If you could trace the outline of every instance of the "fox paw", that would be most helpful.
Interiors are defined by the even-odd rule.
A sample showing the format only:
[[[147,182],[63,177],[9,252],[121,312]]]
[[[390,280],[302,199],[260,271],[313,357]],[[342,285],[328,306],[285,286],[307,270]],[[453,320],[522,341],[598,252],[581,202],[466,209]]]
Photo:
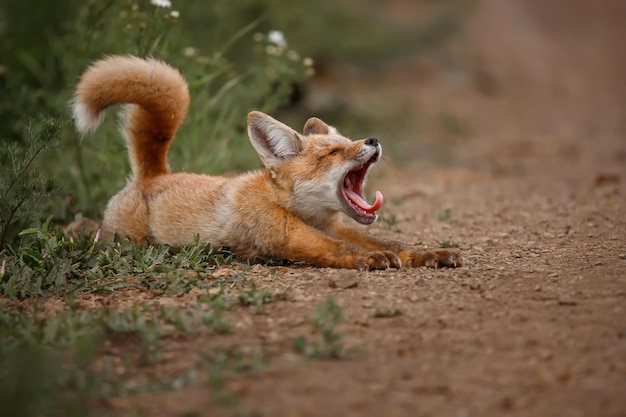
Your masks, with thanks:
[[[390,251],[380,251],[378,252],[369,252],[365,254],[365,263],[364,268],[358,268],[361,269],[367,269],[371,270],[393,268],[398,268],[398,269],[402,267],[402,263],[399,257],[394,253]]]
[[[401,253],[404,267],[415,267],[424,266],[432,268],[440,268],[445,267],[454,268],[463,266],[463,258],[460,251],[452,249],[440,249],[432,251],[414,251]]]

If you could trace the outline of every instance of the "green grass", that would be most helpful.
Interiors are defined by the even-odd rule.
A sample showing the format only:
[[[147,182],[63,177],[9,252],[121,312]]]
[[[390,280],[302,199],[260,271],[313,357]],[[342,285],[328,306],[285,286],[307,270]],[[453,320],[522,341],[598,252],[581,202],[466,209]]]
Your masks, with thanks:
[[[439,221],[447,221],[451,219],[452,217],[452,209],[450,208],[445,208],[439,211],[437,216]]]
[[[274,299],[274,295],[270,291],[264,290],[258,290],[254,284],[249,290],[242,291],[239,295],[238,300],[241,305],[249,307],[255,311],[259,313],[264,311],[264,305],[271,303]]]
[[[32,299],[26,304],[0,298],[0,409],[12,411],[10,415],[55,415],[87,416],[95,400],[147,392],[179,390],[204,378],[211,381],[211,393],[216,404],[228,403],[236,399],[223,387],[223,380],[234,374],[261,369],[267,361],[267,354],[257,349],[221,347],[217,339],[204,349],[194,352],[193,364],[179,371],[155,379],[151,370],[161,365],[170,340],[183,341],[209,334],[220,335],[233,332],[233,327],[227,317],[229,309],[245,307],[261,311],[263,306],[282,297],[269,291],[258,289],[253,281],[238,278],[205,280],[198,276],[182,285],[174,283],[190,271],[205,273],[222,264],[222,259],[214,262],[215,253],[198,254],[204,246],[200,244],[174,251],[169,248],[125,248],[134,254],[121,257],[105,255],[124,246],[119,242],[102,247],[90,237],[66,241],[61,238],[63,250],[74,254],[72,276],[64,281],[46,281],[58,252],[45,252],[59,236],[52,230],[31,230],[23,235],[36,247],[44,247],[42,253],[30,250],[24,256],[37,265],[36,286],[22,282],[22,287],[31,291],[17,293]],[[177,298],[195,288],[193,302],[177,303],[139,303],[125,309],[97,307],[85,310],[77,301],[82,294],[103,292],[103,285],[107,292],[123,292],[126,286],[157,295],[163,293]],[[46,306],[47,295],[61,295],[67,307],[53,314]],[[92,263],[85,258],[107,259],[109,267],[92,276]],[[9,266],[0,280],[4,287],[11,283],[14,259],[5,258]],[[150,254],[136,260],[134,275],[116,275],[126,272],[127,262],[142,252]],[[184,275],[179,274],[179,266],[187,267]],[[156,288],[150,282],[165,282]],[[96,248],[94,252],[81,249],[85,247]],[[22,273],[19,278],[25,282],[26,276]]]
[[[232,254],[214,250],[209,244],[197,241],[195,245],[179,248],[173,248],[166,245],[137,245],[129,241],[120,239],[112,242],[97,239],[97,235],[85,235],[74,238],[63,233],[60,229],[51,226],[49,218],[41,228],[27,229],[20,233],[20,239],[15,246],[9,246],[0,257],[5,266],[0,277],[0,294],[15,299],[52,295],[69,295],[84,292],[111,292],[127,286],[144,287],[156,293],[177,294],[186,292],[217,268],[232,262]],[[120,275],[132,279],[119,279]]]
[[[449,240],[443,240],[439,242],[438,243],[440,248],[459,248],[460,246],[461,245],[457,242],[456,242]]]
[[[297,351],[309,357],[319,359],[339,359],[355,353],[355,349],[346,348],[343,343],[343,334],[336,329],[343,319],[343,313],[340,307],[336,303],[333,298],[329,297],[323,303],[319,305],[311,322],[314,332],[319,336],[311,341],[302,335],[294,339],[294,346]]]
[[[381,214],[379,217],[378,221],[386,227],[390,228],[398,224],[398,220],[395,214]]]

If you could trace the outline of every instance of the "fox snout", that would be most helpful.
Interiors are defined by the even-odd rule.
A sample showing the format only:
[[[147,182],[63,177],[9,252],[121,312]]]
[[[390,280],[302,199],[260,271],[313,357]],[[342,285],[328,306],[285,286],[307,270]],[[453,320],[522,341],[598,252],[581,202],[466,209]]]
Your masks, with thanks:
[[[376,147],[379,145],[379,142],[377,138],[373,137],[370,137],[364,140],[364,142],[365,145]]]
[[[359,144],[355,159],[357,161],[360,163],[365,163],[367,160],[372,165],[376,163],[380,160],[382,153],[382,147],[378,139],[374,137],[371,137],[355,142],[355,144]]]

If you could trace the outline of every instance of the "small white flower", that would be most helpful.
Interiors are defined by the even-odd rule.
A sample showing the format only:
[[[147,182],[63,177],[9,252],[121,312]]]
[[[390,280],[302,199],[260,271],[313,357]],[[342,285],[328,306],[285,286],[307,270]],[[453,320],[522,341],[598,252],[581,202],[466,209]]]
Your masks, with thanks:
[[[309,57],[305,57],[302,61],[302,64],[306,67],[313,67],[314,63],[313,59]]]
[[[171,1],[169,0],[151,0],[151,4],[154,6],[158,7],[169,8],[171,7]]]
[[[178,19],[180,15],[179,11],[173,10],[170,12],[170,16],[174,19]]]
[[[277,56],[278,54],[278,49],[276,46],[272,45],[267,45],[265,49],[266,50],[266,54],[272,56]]]
[[[268,33],[268,40],[271,44],[272,43],[281,48],[283,48],[287,46],[287,42],[282,32],[274,30],[273,30]]]
[[[188,57],[192,57],[197,55],[198,51],[196,48],[189,46],[187,47],[185,47],[183,51],[184,56]]]
[[[300,60],[300,56],[299,55],[296,51],[292,50],[288,50],[290,51],[287,51],[287,58],[294,62],[298,62]]]

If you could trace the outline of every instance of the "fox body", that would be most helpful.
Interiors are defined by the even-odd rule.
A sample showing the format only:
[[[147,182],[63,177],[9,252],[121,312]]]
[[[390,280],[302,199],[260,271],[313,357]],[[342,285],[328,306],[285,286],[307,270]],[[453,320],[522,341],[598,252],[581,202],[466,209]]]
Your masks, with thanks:
[[[259,256],[304,261],[316,266],[365,269],[426,265],[433,267],[462,265],[462,256],[456,250],[417,251],[402,243],[378,238],[346,225],[339,215],[343,213],[362,224],[371,224],[383,202],[382,194],[377,192],[374,204],[367,203],[363,195],[363,187],[368,171],[382,156],[382,147],[375,137],[353,141],[340,135],[336,129],[315,118],[309,118],[301,134],[262,112],[250,112],[247,119],[249,137],[265,168],[232,177],[170,172],[167,160],[169,146],[188,109],[189,97],[187,83],[178,71],[162,61],[128,56],[111,56],[95,62],[84,72],[77,86],[73,103],[73,111],[78,131],[86,133],[98,127],[107,107],[114,104],[126,104],[122,117],[122,131],[127,144],[132,171],[129,183],[107,203],[102,226],[104,238],[112,238],[115,233],[139,241],[157,241],[172,245],[192,244],[196,236],[217,247],[227,246],[237,255],[247,258]]]

